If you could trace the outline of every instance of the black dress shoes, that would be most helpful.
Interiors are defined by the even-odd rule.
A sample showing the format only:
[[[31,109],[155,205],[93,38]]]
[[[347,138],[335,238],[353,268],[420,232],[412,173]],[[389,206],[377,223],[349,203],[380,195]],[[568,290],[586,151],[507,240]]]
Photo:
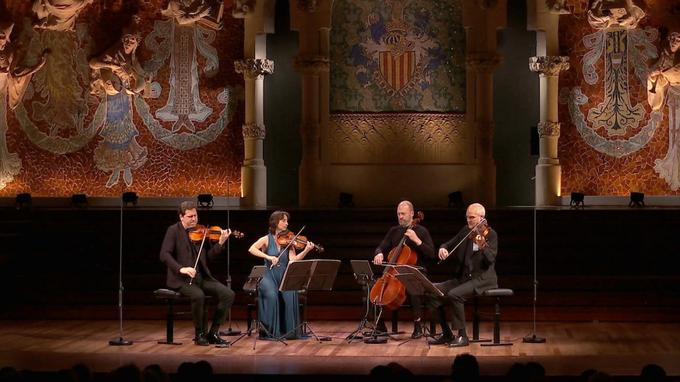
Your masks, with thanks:
[[[414,327],[414,329],[411,335],[412,340],[413,339],[417,339],[422,337],[423,335],[422,327],[420,323],[421,322],[415,322]]]
[[[458,336],[456,339],[449,343],[449,347],[464,347],[469,345],[469,340],[467,336]]]
[[[209,341],[208,340],[203,332],[196,333],[196,334],[193,342],[197,345],[202,346],[207,346],[209,345]]]
[[[207,336],[207,341],[209,344],[220,345],[227,345],[230,343],[219,336],[217,332],[209,332]]]
[[[451,343],[454,339],[451,335],[446,335],[442,334],[436,338],[430,339],[428,340],[428,344],[431,345],[442,345]]]

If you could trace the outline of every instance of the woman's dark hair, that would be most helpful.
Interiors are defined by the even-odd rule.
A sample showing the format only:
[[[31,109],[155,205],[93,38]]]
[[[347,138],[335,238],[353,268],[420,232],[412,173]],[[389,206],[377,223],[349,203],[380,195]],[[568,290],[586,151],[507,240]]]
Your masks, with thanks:
[[[289,220],[290,220],[290,215],[287,211],[278,210],[273,212],[270,216],[269,221],[269,231],[273,234],[275,234],[278,223],[281,220],[285,217]]]

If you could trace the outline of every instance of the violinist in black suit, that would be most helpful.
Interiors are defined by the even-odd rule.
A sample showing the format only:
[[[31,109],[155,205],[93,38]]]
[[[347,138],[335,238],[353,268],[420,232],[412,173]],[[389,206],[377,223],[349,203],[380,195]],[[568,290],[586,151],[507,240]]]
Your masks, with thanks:
[[[452,347],[468,346],[469,342],[465,328],[465,320],[464,305],[465,299],[483,292],[488,289],[497,287],[497,276],[495,270],[495,264],[498,245],[497,233],[486,224],[484,206],[478,203],[474,203],[467,208],[466,215],[467,225],[460,230],[453,238],[440,246],[438,256],[442,261],[451,256],[456,265],[456,270],[452,279],[434,285],[445,294],[443,298],[431,298],[429,302],[430,307],[437,309],[442,330],[442,336],[430,341],[431,344],[448,344]],[[443,302],[450,302],[453,306],[453,329],[458,331],[455,336],[447,322]]]
[[[191,300],[193,322],[195,329],[194,344],[205,346],[209,344],[224,345],[228,342],[219,337],[219,326],[223,323],[236,295],[232,290],[215,279],[210,272],[207,261],[207,257],[215,257],[223,252],[225,243],[231,234],[231,229],[222,230],[217,243],[211,243],[209,239],[204,240],[202,250],[201,242],[195,243],[190,240],[189,232],[197,226],[198,218],[195,202],[185,201],[179,206],[179,222],[168,227],[162,245],[160,253],[160,260],[167,265],[167,286],[185,296],[189,296]],[[205,334],[204,321],[204,304],[206,295],[214,296],[217,300],[217,305],[209,332]],[[199,260],[195,269],[196,260],[200,249],[201,251]]]

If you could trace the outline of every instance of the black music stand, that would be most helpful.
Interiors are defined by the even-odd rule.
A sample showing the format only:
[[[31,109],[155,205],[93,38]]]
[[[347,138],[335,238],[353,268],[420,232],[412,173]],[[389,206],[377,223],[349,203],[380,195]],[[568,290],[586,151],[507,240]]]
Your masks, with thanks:
[[[445,295],[416,267],[409,265],[397,265],[393,267],[398,272],[395,276],[405,287],[409,295],[431,295],[441,297]],[[428,327],[426,325],[422,325],[424,335],[423,336],[429,347],[431,345],[427,341],[427,337],[432,337]],[[399,346],[412,340],[413,339],[408,339],[399,344]]]
[[[355,339],[363,339],[362,333],[364,329],[371,329],[371,333],[376,329],[373,327],[369,327],[369,317],[371,305],[370,298],[370,291],[374,282],[374,278],[370,263],[368,260],[352,260],[350,261],[354,276],[358,284],[362,286],[362,290],[365,296],[361,298],[365,304],[365,313],[356,330],[351,333],[345,338],[348,343],[350,343]],[[377,313],[374,304],[374,315]]]
[[[314,337],[317,341],[330,341],[331,337],[318,337],[314,332],[307,320],[307,310],[306,295],[308,291],[314,291],[331,290],[337,274],[341,261],[329,259],[316,259],[312,260],[302,260],[289,263],[284,274],[279,291],[298,291],[305,299],[303,306],[302,318],[301,323],[284,335],[284,337],[302,330],[302,337],[310,335]]]
[[[253,295],[255,298],[255,304],[258,304],[258,298],[259,284],[263,277],[266,269],[264,265],[259,265],[252,268],[246,282],[243,287],[243,290],[249,294]],[[251,336],[254,329],[255,331],[253,346],[253,350],[255,350],[257,340],[261,332],[263,332],[270,338],[287,345],[285,341],[280,338],[276,338],[272,334],[260,320],[259,313],[256,318],[252,318],[247,333],[242,335],[236,340],[231,343],[231,346],[246,335]]]

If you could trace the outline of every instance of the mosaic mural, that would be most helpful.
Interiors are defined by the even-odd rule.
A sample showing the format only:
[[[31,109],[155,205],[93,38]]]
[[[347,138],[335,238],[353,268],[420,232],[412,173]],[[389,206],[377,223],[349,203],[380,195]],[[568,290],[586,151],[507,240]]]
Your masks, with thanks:
[[[39,196],[67,196],[77,192],[94,196],[112,196],[131,189],[142,196],[182,196],[203,193],[234,196],[240,194],[240,169],[243,160],[242,115],[242,77],[233,70],[233,61],[242,58],[243,20],[231,18],[231,2],[208,0],[151,0],[129,1],[105,0],[3,0],[9,18],[0,23],[0,67],[9,69],[0,71],[0,196],[12,196],[22,191]]]
[[[570,56],[571,70],[560,75],[560,119],[562,126],[559,143],[559,156],[562,167],[562,194],[577,191],[595,195],[628,195],[632,190],[654,195],[680,194],[680,147],[678,115],[680,82],[674,73],[680,71],[678,49],[680,41],[674,46],[674,31],[680,32],[676,20],[680,15],[673,16],[673,2],[652,3],[591,1],[582,13],[563,15],[560,20],[560,47],[562,54]]]
[[[462,8],[460,0],[430,1],[391,0],[378,2],[367,0],[338,0],[333,2],[333,21],[331,37],[331,111],[358,112],[382,112],[401,111],[465,113],[465,66],[464,59],[465,36],[462,24]]]

